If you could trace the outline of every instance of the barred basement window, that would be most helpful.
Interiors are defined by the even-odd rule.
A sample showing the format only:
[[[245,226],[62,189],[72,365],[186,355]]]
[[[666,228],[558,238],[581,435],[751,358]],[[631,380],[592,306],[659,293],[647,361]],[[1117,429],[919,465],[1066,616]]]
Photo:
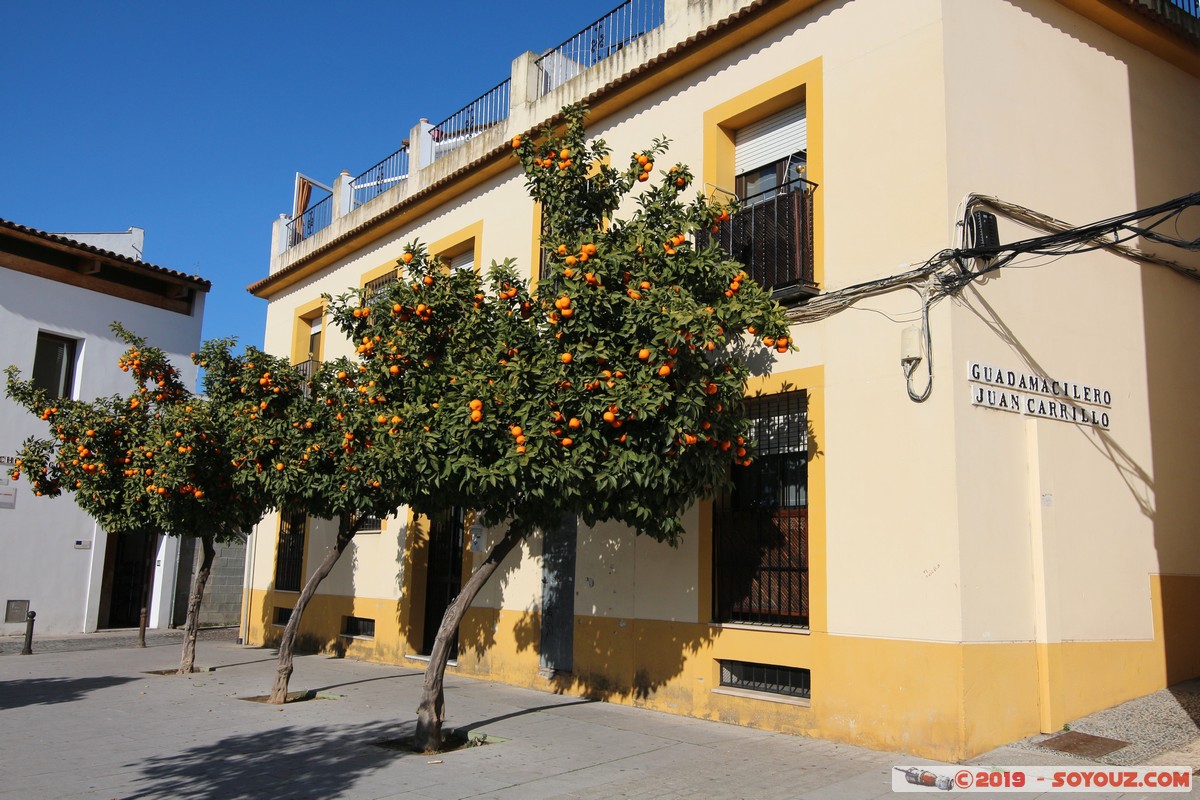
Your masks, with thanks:
[[[357,532],[359,534],[377,534],[382,532],[382,518],[373,514],[366,513],[355,517],[355,521],[361,520],[361,524]]]
[[[293,609],[286,607],[275,607],[273,624],[277,626],[286,626],[290,619]]]
[[[352,616],[344,617],[342,635],[350,637],[374,638],[375,632],[375,619],[363,618]]]
[[[811,674],[809,669],[779,666],[747,662],[720,660],[720,686],[749,691],[762,692],[807,699],[811,698]]]
[[[717,498],[714,507],[714,621],[800,627],[809,626],[808,519],[807,474],[808,455],[807,396],[803,390],[746,399],[746,404],[757,455],[749,467],[734,467],[732,490]]]

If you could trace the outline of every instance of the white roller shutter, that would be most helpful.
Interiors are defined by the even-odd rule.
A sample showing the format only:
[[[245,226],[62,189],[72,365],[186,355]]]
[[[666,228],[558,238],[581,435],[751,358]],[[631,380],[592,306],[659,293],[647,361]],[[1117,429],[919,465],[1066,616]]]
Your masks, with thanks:
[[[735,174],[741,175],[746,172],[780,160],[807,148],[806,106],[802,103],[776,113],[737,131],[735,138]]]
[[[450,258],[450,267],[454,270],[466,270],[473,269],[474,265],[474,254],[473,248]]]

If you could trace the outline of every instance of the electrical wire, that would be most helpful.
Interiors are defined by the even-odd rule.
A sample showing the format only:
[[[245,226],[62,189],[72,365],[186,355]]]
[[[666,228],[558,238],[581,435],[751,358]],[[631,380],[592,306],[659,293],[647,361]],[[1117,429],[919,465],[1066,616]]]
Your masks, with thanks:
[[[969,284],[1007,267],[1030,268],[1049,264],[1066,256],[1105,249],[1139,261],[1169,268],[1190,279],[1200,280],[1200,270],[1126,244],[1137,238],[1193,252],[1200,251],[1200,237],[1192,239],[1160,233],[1157,229],[1172,221],[1177,235],[1181,215],[1188,209],[1200,206],[1200,192],[1194,192],[1157,205],[1082,226],[1074,226],[1055,218],[991,196],[970,193],[963,199],[955,226],[961,230],[960,247],[943,250],[908,271],[822,293],[803,305],[791,308],[787,315],[790,322],[802,324],[821,320],[845,310],[864,298],[904,288],[915,290],[922,299],[921,315],[929,380],[921,395],[912,389],[912,378],[919,361],[903,364],[909,398],[919,403],[930,397],[933,381],[932,342],[928,310],[938,301],[958,294]],[[966,221],[976,206],[985,206],[1016,222],[1051,232],[999,246],[968,246]],[[978,269],[967,268],[970,261],[980,264]]]

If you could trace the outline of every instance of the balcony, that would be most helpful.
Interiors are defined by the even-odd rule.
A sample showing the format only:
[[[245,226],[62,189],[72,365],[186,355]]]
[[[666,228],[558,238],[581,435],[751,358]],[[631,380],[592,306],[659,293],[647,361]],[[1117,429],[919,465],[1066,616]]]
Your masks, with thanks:
[[[295,370],[303,377],[304,381],[302,392],[304,397],[311,397],[313,379],[320,367],[321,361],[314,359],[310,359],[292,365]]]
[[[813,254],[813,193],[817,185],[802,179],[797,179],[781,186],[743,199],[741,209],[728,220],[717,224],[715,232],[704,232],[697,235],[697,245],[703,246],[711,242],[732,259],[743,264],[746,272],[756,281],[773,292],[780,302],[798,301],[816,293]]]

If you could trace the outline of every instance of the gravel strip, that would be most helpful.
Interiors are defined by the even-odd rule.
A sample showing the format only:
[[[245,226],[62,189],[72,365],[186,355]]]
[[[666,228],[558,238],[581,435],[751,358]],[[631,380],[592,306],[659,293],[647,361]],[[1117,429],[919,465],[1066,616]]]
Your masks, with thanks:
[[[1072,731],[1128,742],[1128,746],[1094,760],[1101,763],[1119,766],[1144,764],[1161,753],[1182,748],[1200,737],[1200,680],[1191,680],[1071,722],[1068,727]],[[1055,733],[1035,736],[1013,743],[1011,747],[1047,752],[1057,752],[1040,747],[1040,743],[1059,734]]]

